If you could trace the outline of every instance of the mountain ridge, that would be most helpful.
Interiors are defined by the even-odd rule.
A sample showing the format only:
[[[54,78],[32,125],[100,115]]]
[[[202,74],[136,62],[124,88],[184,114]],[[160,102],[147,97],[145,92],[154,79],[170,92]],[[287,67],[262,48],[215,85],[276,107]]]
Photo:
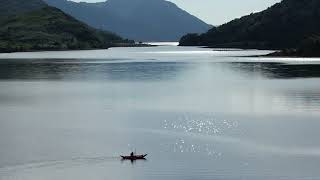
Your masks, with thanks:
[[[318,10],[320,7],[320,0],[284,0],[274,5],[263,11],[245,16],[234,20],[215,28],[214,28],[203,34],[190,34],[185,36],[180,39],[180,45],[185,46],[192,45],[218,47],[243,48],[268,49],[274,49],[297,48],[302,41],[311,36],[320,32],[320,11]]]
[[[50,5],[61,9],[79,20],[99,29],[106,29],[127,38],[139,41],[176,41],[180,39],[180,37],[189,32],[199,33],[207,31],[211,26],[194,16],[181,9],[173,3],[163,0],[110,0],[98,3],[87,3],[83,2],[79,3],[65,0],[44,0]]]
[[[64,13],[58,9],[41,3],[41,0],[36,0],[24,1],[21,7],[16,6],[23,0],[11,0],[10,4],[15,11],[6,13],[2,12],[3,14],[0,19],[0,52],[32,51],[39,50],[59,50],[82,49],[89,49],[106,48],[114,46],[118,43],[134,43],[123,39],[117,35],[107,32],[94,29],[83,23]],[[8,4],[5,8],[11,8]]]

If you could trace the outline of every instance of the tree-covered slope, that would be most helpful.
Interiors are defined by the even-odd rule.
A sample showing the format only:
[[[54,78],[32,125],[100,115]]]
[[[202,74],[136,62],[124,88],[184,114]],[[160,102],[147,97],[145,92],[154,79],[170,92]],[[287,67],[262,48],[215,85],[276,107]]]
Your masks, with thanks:
[[[0,52],[28,51],[39,50],[56,50],[79,49],[107,48],[118,43],[128,42],[118,36],[112,33],[100,31],[92,28],[68,15],[67,15],[58,9],[46,5],[43,7],[38,7],[37,9],[26,11],[22,10],[23,13],[16,13],[13,15],[0,17]]]
[[[41,0],[0,0],[0,17],[12,15],[21,13],[28,12],[48,6],[47,5],[47,4]]]
[[[203,33],[210,29],[209,25],[170,2],[165,0],[108,0],[104,2],[96,3],[83,3],[85,2],[78,3],[66,0],[44,0],[50,5],[58,8],[93,27],[105,30],[109,30],[127,38],[139,41],[178,41],[185,33]]]
[[[303,42],[299,44],[297,48],[286,49],[267,55],[268,56],[279,56],[298,57],[320,57],[320,35],[313,35],[304,40]]]
[[[248,15],[225,24],[210,30],[206,33],[200,35],[194,34],[189,34],[180,39],[180,45],[194,45],[218,47],[252,48],[267,49],[274,49],[295,48],[307,38],[320,32],[320,0],[283,0],[282,2],[278,3],[267,9],[261,12]]]

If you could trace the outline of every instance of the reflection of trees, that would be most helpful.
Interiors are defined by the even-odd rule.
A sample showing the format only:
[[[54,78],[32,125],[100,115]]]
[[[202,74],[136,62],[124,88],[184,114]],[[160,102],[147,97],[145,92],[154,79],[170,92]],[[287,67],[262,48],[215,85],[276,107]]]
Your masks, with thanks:
[[[226,66],[234,71],[244,74],[247,76],[261,76],[272,79],[281,79],[304,78],[320,78],[320,64],[295,64],[293,65],[281,63],[267,63],[245,62],[234,62],[232,63],[222,63],[222,65]],[[318,87],[304,88],[299,88],[305,85],[296,83],[294,88],[289,88],[283,87],[278,89],[278,91],[272,91],[272,93],[268,95],[263,95],[274,99],[278,105],[282,106],[286,108],[301,110],[306,110],[313,111],[319,109],[320,103],[320,93]],[[269,88],[268,87],[260,87],[264,89]],[[267,93],[271,91],[266,90]]]
[[[314,90],[307,89],[305,90],[299,90],[286,92],[285,97],[288,103],[288,106],[293,106],[298,109],[304,108],[308,107],[308,111],[309,110],[315,111],[314,110],[318,111],[320,106],[320,92],[318,92],[318,89],[312,89]],[[296,98],[291,98],[294,97]]]
[[[60,74],[56,72],[62,72],[65,70],[64,69],[54,64],[47,64],[33,63],[29,61],[27,62],[11,62],[1,63],[0,66],[0,79],[60,79],[62,78]]]
[[[55,80],[62,79],[68,79],[81,80],[86,79],[101,80],[105,79],[112,80],[126,80],[130,81],[139,80],[159,80],[168,79],[176,77],[179,72],[188,67],[188,63],[162,62],[145,62],[123,63],[85,63],[78,60],[71,61],[53,60],[47,60],[35,61],[29,60],[22,62],[19,60],[14,61],[0,62],[0,79],[51,79]]]
[[[275,63],[244,62],[234,62],[230,63],[226,63],[229,68],[230,66],[233,70],[243,72],[249,75],[260,75],[264,76],[268,78],[303,78],[320,77],[320,64],[291,64]]]

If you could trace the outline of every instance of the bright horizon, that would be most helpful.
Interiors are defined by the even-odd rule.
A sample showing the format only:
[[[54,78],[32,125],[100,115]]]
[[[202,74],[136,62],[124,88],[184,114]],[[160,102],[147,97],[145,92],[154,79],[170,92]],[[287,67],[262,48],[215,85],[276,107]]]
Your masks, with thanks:
[[[191,14],[196,16],[204,21],[209,24],[216,25],[220,25],[227,22],[251,13],[261,11],[282,0],[245,0],[234,2],[234,0],[168,0],[176,4],[181,8],[185,10]],[[82,1],[89,2],[102,2],[106,0],[72,0],[78,2]]]

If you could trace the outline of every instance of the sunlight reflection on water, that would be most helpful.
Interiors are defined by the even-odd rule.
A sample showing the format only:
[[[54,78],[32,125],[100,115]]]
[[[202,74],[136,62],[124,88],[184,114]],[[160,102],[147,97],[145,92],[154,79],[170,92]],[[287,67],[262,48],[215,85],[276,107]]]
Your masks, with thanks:
[[[189,115],[185,114],[185,115],[179,117],[175,119],[169,120],[164,120],[163,124],[163,128],[167,131],[174,132],[183,133],[187,134],[191,136],[197,136],[200,134],[207,136],[223,135],[228,133],[225,131],[232,131],[232,129],[236,129],[238,126],[238,122],[236,121],[221,120],[217,119],[214,115],[205,115],[199,116]],[[206,144],[201,143],[194,141],[190,141],[186,138],[181,137],[177,137],[177,139],[169,146],[173,146],[173,152],[188,153],[203,153],[209,156],[213,156],[218,157],[222,155],[222,152],[216,152],[215,145],[206,143]]]
[[[82,180],[93,179],[98,180],[115,179],[128,180],[132,179],[147,180],[185,180],[192,179],[207,180],[211,179],[232,180],[244,179],[251,180],[290,179],[288,180],[315,179],[319,177],[320,144],[318,140],[320,123],[320,67],[316,59],[261,58],[237,57],[266,51],[214,50],[193,47],[161,46],[149,48],[113,48],[105,50],[57,52],[36,52],[5,54],[0,54],[0,58],[9,58],[0,60],[0,180],[28,180],[42,179],[51,180]],[[149,154],[146,161],[134,163],[122,162],[118,158],[120,154],[126,154],[135,151]],[[14,59],[24,57],[28,59]]]

